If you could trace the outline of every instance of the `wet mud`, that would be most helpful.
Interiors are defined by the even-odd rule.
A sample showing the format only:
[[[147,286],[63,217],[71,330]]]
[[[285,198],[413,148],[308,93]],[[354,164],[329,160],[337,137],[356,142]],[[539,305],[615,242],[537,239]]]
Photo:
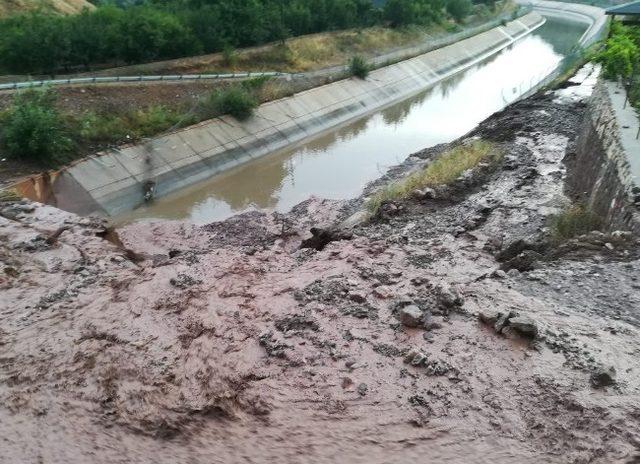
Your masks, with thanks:
[[[494,142],[504,154],[498,163],[476,168],[436,194],[385,205],[376,217],[339,234],[335,227],[360,208],[375,188],[423,165],[447,146],[420,151],[368,188],[358,201],[307,200],[286,214],[252,212],[203,226],[175,221],[131,224],[117,231],[117,241],[102,221],[74,216],[51,207],[23,201],[0,204],[0,292],[0,463],[362,462],[611,463],[640,462],[640,267],[638,239],[622,231],[593,232],[561,244],[550,239],[549,219],[572,201],[565,193],[566,166],[563,161],[578,132],[586,99],[583,88],[576,98],[561,99],[555,93],[539,94],[487,119],[473,134]],[[584,86],[576,84],[561,91],[567,93]]]

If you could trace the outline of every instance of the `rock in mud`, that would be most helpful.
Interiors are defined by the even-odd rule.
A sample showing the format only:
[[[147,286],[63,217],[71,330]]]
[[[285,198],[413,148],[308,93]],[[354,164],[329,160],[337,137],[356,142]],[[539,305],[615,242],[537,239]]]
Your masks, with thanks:
[[[536,238],[520,238],[511,241],[496,255],[496,259],[501,262],[505,262],[517,257],[518,255],[526,250],[530,250],[538,252],[542,252],[542,245]]]
[[[436,199],[436,192],[434,189],[430,188],[426,188],[424,189],[417,189],[412,192],[412,197],[418,200]]]
[[[311,248],[320,251],[324,249],[329,242],[352,239],[353,233],[337,228],[314,228],[316,227],[310,229],[312,237],[302,241],[300,248]]]
[[[365,223],[369,218],[369,212],[362,210],[353,214],[339,224],[338,229],[343,230],[347,230],[352,229]]]
[[[438,290],[438,302],[440,306],[444,308],[449,309],[462,306],[464,304],[464,300],[456,288],[452,287],[440,287]]]
[[[518,334],[528,338],[535,338],[538,334],[538,329],[536,323],[531,318],[524,316],[515,316],[517,317],[510,318],[508,322],[510,327],[518,333]]]
[[[398,310],[397,315],[398,320],[404,325],[408,327],[418,327],[422,325],[423,319],[423,312],[418,306],[414,305],[408,305]]]
[[[537,337],[539,332],[536,322],[532,319],[526,316],[520,316],[516,311],[505,312],[501,312],[489,310],[482,310],[478,315],[480,321],[492,327],[498,333],[507,333],[507,328],[510,333],[514,333],[520,336],[533,339]]]
[[[388,218],[396,216],[400,214],[404,208],[401,204],[392,201],[388,201],[381,204],[375,216],[378,220],[387,220]]]
[[[535,263],[541,259],[542,255],[536,251],[530,250],[525,250],[513,258],[505,262],[501,266],[501,270],[506,271],[510,271],[511,269],[515,269],[521,272],[529,271],[534,269]]]
[[[409,351],[405,357],[403,361],[406,364],[410,364],[414,366],[420,366],[424,364],[427,360],[427,355],[419,349],[414,348]]]
[[[591,384],[595,388],[601,388],[615,384],[616,374],[616,369],[612,366],[599,368],[591,374],[590,379]]]
[[[481,321],[482,322],[488,325],[494,326],[501,314],[500,312],[491,310],[481,310],[478,316]]]

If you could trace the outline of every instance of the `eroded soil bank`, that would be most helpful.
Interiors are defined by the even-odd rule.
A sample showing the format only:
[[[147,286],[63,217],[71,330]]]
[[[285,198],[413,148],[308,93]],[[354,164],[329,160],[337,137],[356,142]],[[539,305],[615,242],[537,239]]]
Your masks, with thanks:
[[[640,461],[640,316],[639,247],[635,238],[622,232],[593,233],[560,245],[549,241],[546,221],[571,201],[564,195],[565,155],[571,148],[583,116],[589,84],[580,85],[527,99],[488,119],[472,134],[493,141],[505,154],[497,165],[482,165],[435,195],[384,205],[377,217],[319,250],[299,247],[311,227],[329,226],[350,215],[362,201],[342,202],[311,199],[284,216],[254,212],[200,227],[181,222],[139,223],[118,231],[120,247],[106,241],[103,223],[31,203],[4,203],[0,209],[0,256],[3,262],[0,331],[0,462],[137,463],[228,462],[487,462],[628,463]],[[446,147],[440,146],[416,154],[377,185],[424,164]]]

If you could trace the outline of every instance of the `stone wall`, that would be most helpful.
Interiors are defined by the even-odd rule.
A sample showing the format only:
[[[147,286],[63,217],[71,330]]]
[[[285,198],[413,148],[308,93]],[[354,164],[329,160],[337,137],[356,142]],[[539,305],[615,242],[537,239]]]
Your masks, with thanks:
[[[633,170],[629,160],[631,156],[640,156],[640,153],[630,153],[623,144],[621,134],[622,128],[612,101],[613,86],[600,78],[595,88],[587,109],[583,128],[576,142],[575,151],[571,157],[568,182],[571,193],[605,219],[606,225],[611,229],[628,229],[640,235],[640,189],[635,178]]]

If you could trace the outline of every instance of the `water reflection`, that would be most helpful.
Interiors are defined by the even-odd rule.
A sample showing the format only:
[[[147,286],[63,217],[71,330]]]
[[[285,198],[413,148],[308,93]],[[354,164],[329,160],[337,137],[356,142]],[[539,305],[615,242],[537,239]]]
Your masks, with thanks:
[[[313,139],[302,145],[271,154],[217,176],[208,181],[166,197],[147,207],[141,208],[122,219],[127,222],[147,218],[170,218],[189,219],[197,223],[204,223],[225,218],[235,213],[257,208],[284,211],[313,195],[326,198],[351,198],[357,196],[367,183],[383,174],[387,168],[404,160],[409,154],[426,147],[453,140],[467,132],[485,118],[528,89],[522,82],[533,83],[541,77],[540,72],[557,64],[582,34],[583,29],[572,23],[549,21],[534,34],[527,37],[495,56],[417,96]]]

